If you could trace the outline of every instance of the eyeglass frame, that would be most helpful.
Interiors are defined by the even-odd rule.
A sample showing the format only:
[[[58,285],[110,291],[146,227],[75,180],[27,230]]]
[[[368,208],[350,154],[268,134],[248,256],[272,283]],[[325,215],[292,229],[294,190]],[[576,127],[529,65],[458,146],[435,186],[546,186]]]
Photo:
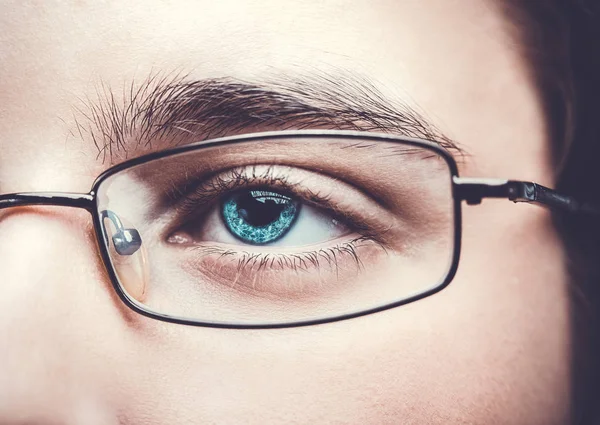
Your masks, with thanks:
[[[97,242],[103,262],[115,291],[123,303],[138,314],[165,322],[191,326],[232,329],[265,329],[288,328],[317,325],[351,319],[376,313],[411,303],[430,296],[444,289],[451,283],[457,272],[460,260],[462,229],[462,200],[469,205],[479,205],[484,198],[502,198],[518,203],[524,202],[572,213],[600,214],[600,206],[579,202],[575,199],[533,182],[517,180],[486,178],[460,177],[456,160],[449,151],[437,143],[427,140],[402,136],[358,131],[332,130],[287,130],[254,133],[217,138],[184,145],[147,154],[122,162],[107,169],[96,178],[89,193],[51,192],[23,192],[0,195],[0,209],[38,205],[59,206],[84,209],[91,213]],[[396,143],[426,149],[434,152],[447,163],[450,173],[454,220],[454,237],[452,261],[444,279],[436,286],[423,292],[398,301],[362,311],[325,318],[285,323],[253,324],[240,324],[200,321],[154,312],[131,300],[122,287],[110,258],[109,249],[102,221],[103,213],[99,207],[96,195],[101,184],[108,178],[130,168],[172,156],[213,147],[239,143],[262,141],[291,137],[314,139],[326,137],[333,139],[359,139],[365,141]]]

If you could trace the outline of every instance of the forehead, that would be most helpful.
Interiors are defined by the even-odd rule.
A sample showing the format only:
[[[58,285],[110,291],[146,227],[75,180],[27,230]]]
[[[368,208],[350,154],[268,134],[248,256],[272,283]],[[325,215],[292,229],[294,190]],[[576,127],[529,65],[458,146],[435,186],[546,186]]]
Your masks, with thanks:
[[[81,149],[94,151],[93,146],[77,145],[78,135],[71,133],[69,124],[81,100],[107,88],[117,97],[126,92],[134,80],[144,80],[154,72],[172,73],[183,72],[195,79],[230,77],[255,80],[273,75],[326,71],[332,76],[349,71],[370,79],[387,98],[398,99],[421,112],[474,155],[480,156],[490,173],[520,174],[530,157],[539,157],[545,143],[543,126],[537,98],[503,17],[494,3],[480,0],[430,0],[426,2],[389,0],[317,1],[286,2],[266,0],[247,1],[223,0],[218,2],[208,1],[150,1],[133,4],[125,2],[63,2],[51,5],[14,5],[0,19],[3,58],[0,68],[0,87],[4,100],[3,113],[0,117],[0,160],[13,159],[10,169],[38,160],[40,152],[63,146],[66,139]],[[508,159],[506,145],[522,139],[525,133],[530,140],[519,145],[521,159]]]
[[[486,1],[470,0],[431,0],[427,2],[387,0],[311,0],[282,2],[273,0],[169,1],[150,0],[136,5],[115,1],[104,2],[68,1],[53,5],[19,5],[9,8],[3,19],[4,37],[7,42],[24,42],[48,49],[45,53],[78,68],[87,63],[103,62],[109,71],[112,65],[128,65],[133,59],[141,66],[156,65],[162,60],[194,65],[205,72],[216,71],[221,73],[223,66],[234,67],[230,70],[237,73],[254,72],[246,68],[264,65],[268,58],[271,65],[283,65],[300,60],[310,53],[314,60],[342,61],[344,57],[352,62],[366,66],[400,58],[414,59],[441,47],[459,49],[454,53],[475,53],[479,45],[487,51],[493,43],[504,43],[501,16],[493,5]],[[483,31],[488,35],[484,41],[475,37]]]

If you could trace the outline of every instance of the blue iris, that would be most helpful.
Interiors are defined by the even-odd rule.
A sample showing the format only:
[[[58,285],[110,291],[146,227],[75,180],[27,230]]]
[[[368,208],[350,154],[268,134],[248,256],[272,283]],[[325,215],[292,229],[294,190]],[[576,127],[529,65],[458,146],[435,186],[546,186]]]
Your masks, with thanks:
[[[273,191],[257,190],[245,190],[229,196],[222,205],[222,217],[229,230],[232,234],[246,243],[258,245],[273,242],[285,235],[291,228],[299,212],[300,204],[289,197]]]

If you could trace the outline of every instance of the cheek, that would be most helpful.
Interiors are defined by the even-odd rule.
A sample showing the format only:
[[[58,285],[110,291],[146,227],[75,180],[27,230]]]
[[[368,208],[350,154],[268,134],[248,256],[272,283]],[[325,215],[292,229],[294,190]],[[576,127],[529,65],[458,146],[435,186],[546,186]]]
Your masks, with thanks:
[[[131,370],[140,375],[129,381],[127,393],[148,404],[127,402],[128,416],[137,417],[151,411],[158,419],[170,418],[171,423],[192,417],[204,422],[226,420],[247,423],[279,422],[295,420],[301,423],[329,422],[334,418],[341,423],[397,423],[400,417],[406,423],[458,423],[468,417],[469,423],[484,424],[502,423],[561,424],[567,419],[569,386],[569,330],[566,288],[560,245],[552,231],[545,211],[525,205],[502,204],[491,201],[478,207],[464,207],[463,251],[459,271],[451,285],[440,293],[415,303],[363,318],[320,326],[284,330],[242,331],[157,327],[141,343],[149,345],[132,361]]]

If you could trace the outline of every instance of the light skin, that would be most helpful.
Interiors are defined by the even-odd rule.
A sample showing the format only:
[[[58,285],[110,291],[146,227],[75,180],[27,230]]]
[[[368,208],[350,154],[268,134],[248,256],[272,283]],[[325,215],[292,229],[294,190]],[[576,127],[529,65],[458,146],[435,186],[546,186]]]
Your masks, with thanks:
[[[99,256],[88,212],[52,207],[27,207],[0,211],[0,341],[0,423],[173,424],[182,423],[473,424],[568,424],[571,364],[567,281],[561,244],[545,209],[487,199],[482,206],[463,206],[463,245],[460,267],[451,285],[436,295],[408,305],[356,319],[318,326],[269,330],[232,330],[186,327],[145,318],[127,309],[115,294]],[[103,84],[118,94],[131,84],[157,72],[185,72],[193,80],[224,77],[255,81],[270,75],[311,73],[317,70],[357,74],[371,81],[385,97],[416,109],[469,154],[460,164],[461,175],[529,180],[553,187],[554,178],[542,108],[511,29],[495,2],[474,0],[386,1],[290,1],[144,2],[144,6],[124,3],[64,2],[56,5],[7,2],[0,17],[0,193],[31,191],[87,192],[96,176],[106,168],[90,138],[76,132],[77,108]]]

